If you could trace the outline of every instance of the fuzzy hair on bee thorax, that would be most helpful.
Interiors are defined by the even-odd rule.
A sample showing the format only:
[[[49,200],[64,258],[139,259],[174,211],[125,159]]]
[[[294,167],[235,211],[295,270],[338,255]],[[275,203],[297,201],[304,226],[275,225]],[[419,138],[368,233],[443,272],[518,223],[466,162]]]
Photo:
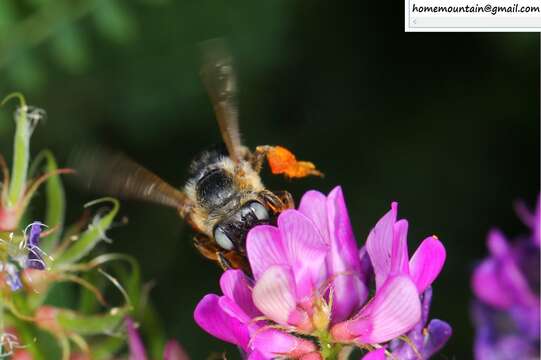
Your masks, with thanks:
[[[183,189],[194,205],[191,216],[191,221],[198,231],[212,237],[212,230],[221,220],[230,216],[246,203],[257,199],[260,192],[264,189],[260,176],[253,168],[250,162],[242,159],[237,165],[227,154],[227,152],[223,146],[213,148],[203,152],[195,158],[190,167],[190,177]]]

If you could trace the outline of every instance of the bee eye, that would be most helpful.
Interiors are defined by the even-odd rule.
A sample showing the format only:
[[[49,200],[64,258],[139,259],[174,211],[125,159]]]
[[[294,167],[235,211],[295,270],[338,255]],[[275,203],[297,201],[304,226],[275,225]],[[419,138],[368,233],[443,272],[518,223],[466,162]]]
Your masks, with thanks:
[[[268,211],[261,203],[257,202],[252,202],[251,204],[250,202],[250,207],[253,213],[254,213],[258,220],[268,220],[270,216]]]
[[[230,238],[229,238],[220,226],[217,226],[214,231],[214,238],[218,245],[222,248],[226,250],[232,250],[234,247],[234,245]]]

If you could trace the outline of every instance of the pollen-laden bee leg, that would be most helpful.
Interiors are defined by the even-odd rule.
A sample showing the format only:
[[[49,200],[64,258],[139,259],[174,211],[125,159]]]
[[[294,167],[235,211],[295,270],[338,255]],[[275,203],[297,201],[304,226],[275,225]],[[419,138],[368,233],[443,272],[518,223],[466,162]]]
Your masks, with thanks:
[[[297,160],[295,155],[287,149],[281,146],[275,146],[264,145],[256,147],[255,152],[252,156],[251,161],[253,169],[257,172],[261,172],[265,157],[267,160],[272,174],[280,174],[288,178],[303,178],[309,176],[318,176],[322,177],[323,175],[312,162]]]
[[[193,242],[196,249],[205,257],[213,261],[219,262],[218,251],[219,253],[219,248],[213,243],[209,237],[203,234],[196,234],[194,237]]]

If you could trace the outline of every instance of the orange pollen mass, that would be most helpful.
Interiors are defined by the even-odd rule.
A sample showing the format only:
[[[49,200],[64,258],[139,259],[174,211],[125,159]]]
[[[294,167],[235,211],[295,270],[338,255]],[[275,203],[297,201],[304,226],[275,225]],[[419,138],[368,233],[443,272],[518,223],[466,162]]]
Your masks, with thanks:
[[[298,161],[293,153],[284,147],[278,146],[269,147],[267,154],[267,158],[272,174],[283,174],[287,177],[292,178],[300,178],[312,175],[317,176],[322,176],[323,174],[319,171],[318,171],[313,163],[305,161]]]

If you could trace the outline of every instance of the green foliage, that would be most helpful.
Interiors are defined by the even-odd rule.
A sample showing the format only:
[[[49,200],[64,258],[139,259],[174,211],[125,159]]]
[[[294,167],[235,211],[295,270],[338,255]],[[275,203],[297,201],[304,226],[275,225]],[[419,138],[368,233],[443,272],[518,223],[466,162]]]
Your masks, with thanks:
[[[131,3],[123,0],[33,0],[23,5],[17,0],[5,0],[0,2],[0,73],[5,73],[14,86],[28,90],[36,90],[45,84],[46,76],[42,59],[37,56],[45,47],[50,57],[59,67],[72,74],[80,73],[90,66],[92,58],[88,40],[84,34],[84,28],[92,24],[91,30],[96,30],[105,39],[119,44],[123,44],[133,39],[136,33],[136,22],[130,10]],[[87,24],[80,20],[92,18],[93,22]]]
[[[108,359],[125,346],[123,326],[125,317],[133,312],[144,318],[144,310],[139,308],[141,301],[141,281],[139,265],[135,259],[125,254],[98,252],[97,245],[103,240],[110,242],[106,234],[119,210],[119,202],[112,198],[103,198],[88,203],[86,207],[106,203],[112,204],[111,209],[95,211],[93,217],[87,217],[64,230],[66,200],[60,174],[67,169],[59,169],[53,153],[47,150],[40,152],[29,168],[30,155],[29,146],[36,113],[30,111],[22,95],[17,93],[7,97],[4,102],[12,98],[18,98],[20,105],[16,112],[16,128],[12,177],[5,168],[0,206],[0,307],[0,336],[9,328],[14,329],[19,344],[7,349],[5,344],[0,344],[0,355],[16,350],[28,352],[34,359],[59,358],[68,359],[72,350],[72,343],[76,345],[76,351],[85,353],[90,352],[95,359]],[[44,256],[45,270],[33,268],[27,262],[30,251],[28,234],[20,215],[25,213],[29,220],[37,216],[29,207],[32,195],[45,181],[45,214],[37,218],[44,218],[49,231],[40,242],[41,250],[32,250]],[[7,282],[8,276],[18,278],[24,286],[20,289]]]

